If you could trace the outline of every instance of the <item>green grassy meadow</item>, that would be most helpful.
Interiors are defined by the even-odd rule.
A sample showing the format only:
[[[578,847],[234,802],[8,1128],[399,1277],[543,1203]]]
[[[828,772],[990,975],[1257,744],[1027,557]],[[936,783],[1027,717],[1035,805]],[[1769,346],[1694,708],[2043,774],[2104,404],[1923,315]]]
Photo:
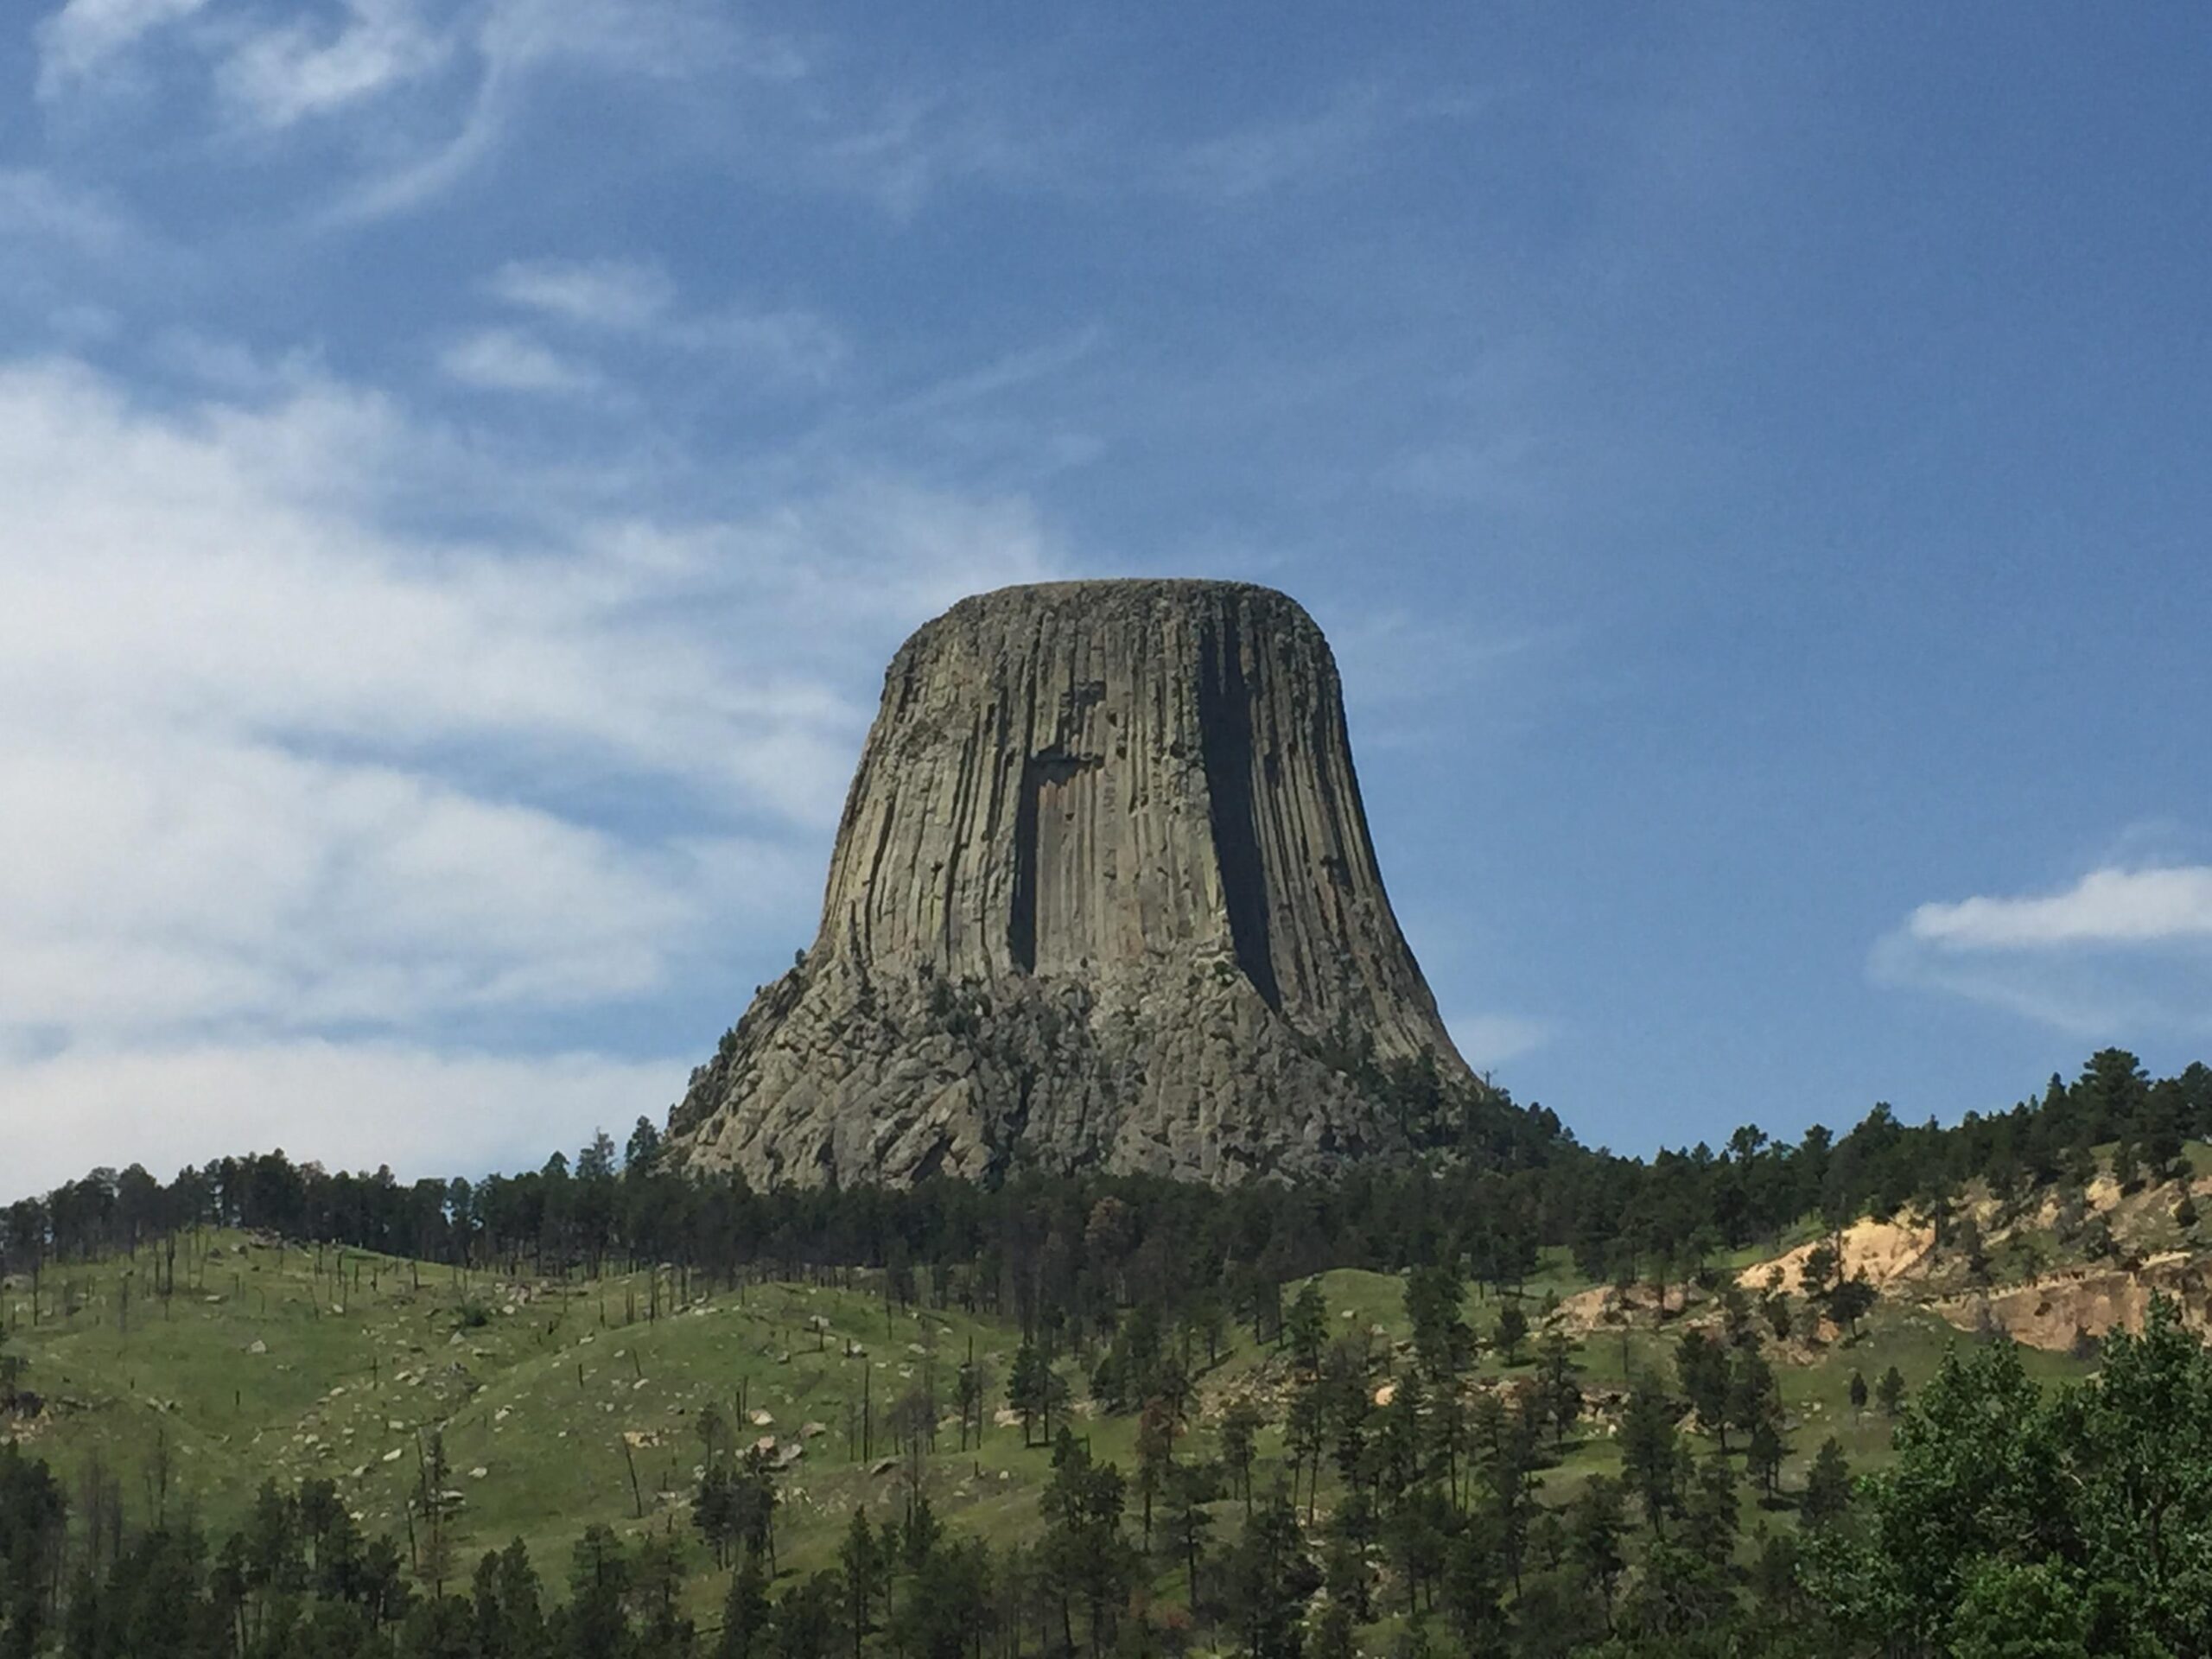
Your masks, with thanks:
[[[792,1460],[780,1477],[779,1566],[788,1573],[828,1565],[856,1503],[890,1511],[903,1479],[883,1425],[893,1404],[934,1374],[942,1422],[924,1475],[932,1504],[950,1525],[1007,1544],[1033,1536],[1050,1453],[996,1418],[1019,1333],[1009,1323],[952,1310],[888,1308],[874,1287],[768,1282],[694,1293],[679,1308],[670,1274],[514,1280],[224,1234],[201,1238],[179,1256],[174,1294],[152,1298],[149,1256],[48,1269],[34,1321],[29,1286],[12,1281],[0,1308],[48,1410],[22,1433],[76,1491],[96,1468],[118,1484],[133,1516],[188,1505],[212,1529],[232,1524],[263,1482],[327,1477],[365,1530],[401,1539],[429,1437],[442,1436],[456,1561],[519,1537],[553,1571],[586,1523],[690,1535],[688,1501],[705,1453],[701,1420],[711,1405],[742,1446],[760,1440]],[[1859,1338],[1777,1366],[1789,1424],[1789,1484],[1832,1433],[1861,1470],[1886,1455],[1891,1424],[1877,1409],[1853,1412],[1847,1390],[1854,1368],[1872,1384],[1893,1363],[1916,1390],[1961,1335],[1928,1310],[1885,1300]],[[1645,1369],[1671,1379],[1673,1347],[1696,1308],[1656,1327],[1648,1320],[1592,1333],[1578,1352],[1592,1409],[1543,1478],[1548,1499],[1560,1502],[1592,1474],[1616,1470],[1608,1404]],[[1408,1333],[1396,1275],[1338,1270],[1321,1281],[1332,1333],[1368,1343],[1381,1375]],[[1241,1328],[1200,1380],[1201,1405],[1183,1455],[1211,1456],[1218,1406],[1240,1392],[1279,1399],[1286,1363]],[[1132,1468],[1135,1420],[1093,1412],[1079,1364],[1065,1362],[1076,1426],[1099,1456]],[[963,1452],[953,1413],[954,1374],[970,1348],[992,1380],[984,1436]],[[1544,1298],[1587,1288],[1557,1252],[1546,1258],[1522,1304],[1538,1324]],[[1478,1376],[1508,1386],[1529,1371],[1533,1339],[1513,1366],[1485,1345]],[[2028,1351],[2033,1370],[2053,1382],[2087,1374],[2086,1362]],[[1502,1302],[1470,1293],[1466,1317],[1487,1344]],[[877,1426],[869,1456],[856,1443],[863,1404]],[[1281,1451],[1272,1429],[1261,1439],[1262,1483]],[[1232,1535],[1242,1505],[1223,1503],[1222,1533]]]

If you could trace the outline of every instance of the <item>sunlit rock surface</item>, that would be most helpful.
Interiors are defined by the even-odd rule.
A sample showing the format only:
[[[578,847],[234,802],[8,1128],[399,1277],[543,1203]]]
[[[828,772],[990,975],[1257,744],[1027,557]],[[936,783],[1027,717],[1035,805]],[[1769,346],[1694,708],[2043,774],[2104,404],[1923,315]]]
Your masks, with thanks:
[[[1363,1040],[1381,1059],[1431,1055],[1445,1077],[1466,1076],[1390,908],[1368,836],[1332,652],[1313,620],[1288,597],[1254,585],[1130,580],[1018,587],[967,599],[917,632],[898,652],[842,814],[817,941],[795,969],[761,993],[671,1116],[677,1154],[696,1167],[738,1166],[755,1184],[997,1177],[1017,1168],[1141,1170],[1216,1182],[1323,1171],[1349,1158],[1402,1152],[1403,1137],[1351,1083],[1344,1058]]]

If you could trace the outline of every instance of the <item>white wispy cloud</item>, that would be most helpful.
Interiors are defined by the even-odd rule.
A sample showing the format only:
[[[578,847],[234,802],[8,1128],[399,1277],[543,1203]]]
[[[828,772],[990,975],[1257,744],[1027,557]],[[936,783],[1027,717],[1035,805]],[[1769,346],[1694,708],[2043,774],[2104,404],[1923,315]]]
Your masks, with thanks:
[[[1052,573],[1058,555],[1026,502],[950,495],[909,480],[854,473],[711,519],[659,517],[643,480],[624,512],[562,496],[558,476],[484,464],[468,493],[509,529],[464,542],[415,530],[409,488],[470,442],[300,364],[185,409],[149,407],[79,364],[0,365],[0,491],[10,517],[0,549],[0,1137],[122,1161],[182,1147],[164,1120],[200,1090],[227,1097],[207,1138],[273,1128],[302,1155],[403,1144],[431,1167],[465,1163],[487,1139],[533,1140],[533,1081],[570,1063],[479,1053],[468,1034],[655,999],[743,936],[804,941],[822,855],[888,648],[903,630],[968,589]],[[612,1122],[666,1105],[667,1084],[592,1114]],[[359,1087],[302,1092],[309,1053]],[[421,1103],[459,1101],[491,1077],[479,1106],[448,1122]],[[84,1116],[57,1141],[48,1116],[70,1099]],[[589,1062],[626,1088],[628,1061]],[[6,1185],[35,1180],[11,1158]],[[148,1083],[176,1061],[175,1087]]]
[[[1478,1073],[1486,1072],[1541,1047],[1554,1039],[1557,1028],[1553,1021],[1515,1014],[1494,1012],[1463,1014],[1447,1019],[1446,1026],[1463,1058]]]
[[[597,76],[671,83],[734,73],[776,79],[791,73],[790,54],[772,43],[755,45],[725,10],[698,0],[493,0],[448,32],[448,50],[470,65],[474,78],[457,114],[442,113],[441,130],[408,159],[378,172],[344,198],[336,212],[342,219],[373,219],[419,207],[471,176],[499,154],[536,84],[550,73],[573,67]]]
[[[826,187],[870,199],[891,219],[906,223],[947,193],[971,188],[1082,200],[1139,194],[1191,199],[1211,205],[1252,200],[1282,190],[1338,182],[1370,162],[1390,136],[1416,123],[1462,117],[1476,108],[1470,101],[1413,96],[1373,82],[1347,84],[1313,109],[1228,127],[1200,138],[1179,140],[1121,130],[1077,117],[1065,101],[982,75],[969,83],[893,87],[817,115],[812,141],[777,154],[777,163]]]
[[[1325,107],[1310,114],[1245,126],[1192,144],[1173,159],[1166,171],[1172,184],[1205,197],[1232,200],[1255,196],[1284,187],[1325,181],[1371,145],[1394,117],[1395,105],[1371,86],[1346,87]]]
[[[798,307],[762,311],[734,307],[698,311],[681,306],[676,284],[658,264],[632,260],[512,262],[499,269],[485,284],[489,294],[504,303],[574,329],[613,334],[667,350],[719,356],[776,382],[820,384],[835,376],[851,355],[842,331],[817,314]]]
[[[1878,982],[1950,993],[2090,1039],[2141,1033],[2212,1030],[2212,867],[2191,864],[2113,865],[2094,868],[2068,887],[2047,893],[2004,896],[1980,895],[1919,906],[1872,950],[1869,970]]]
[[[42,99],[57,98],[103,71],[149,34],[200,11],[209,0],[70,0],[41,24],[36,31],[41,63],[36,91]]]
[[[764,311],[731,308],[685,320],[671,331],[668,342],[685,349],[722,355],[774,382],[817,385],[834,379],[850,357],[849,347],[841,330],[817,314],[802,307]]]
[[[504,302],[581,326],[626,331],[646,328],[663,320],[675,306],[675,286],[659,266],[638,260],[590,261],[515,261],[500,267],[486,282],[486,291]]]
[[[443,69],[461,45],[453,27],[433,24],[416,0],[346,0],[342,19],[292,17],[245,39],[218,66],[217,91],[236,113],[257,124],[276,130],[370,100]]]
[[[1574,673],[1580,632],[1561,624],[1516,621],[1508,603],[1472,607],[1485,620],[1471,625],[1460,614],[1447,620],[1382,605],[1350,606],[1319,617],[1340,671],[1356,741],[1362,752],[1414,749],[1425,752],[1476,741],[1501,742],[1525,736],[1538,728],[1564,677]],[[1480,722],[1470,722],[1469,709],[1481,709]]]
[[[279,136],[308,122],[321,122],[359,157],[359,170],[326,215],[346,222],[415,209],[448,191],[492,161],[547,77],[572,69],[597,77],[672,83],[735,74],[773,84],[802,76],[804,59],[785,41],[754,36],[715,0],[486,0],[461,6],[436,0],[308,0],[272,8],[214,4],[213,0],[70,0],[37,29],[39,97],[49,103],[130,96],[164,86],[207,91],[213,108],[237,133]]]
[[[964,75],[846,86],[826,75],[810,82],[810,99],[782,135],[746,158],[763,170],[868,200],[895,222],[912,221],[941,198],[973,189],[1084,200],[1143,196],[1178,199],[1210,207],[1252,202],[1285,191],[1341,183],[1377,163],[1393,141],[1423,124],[1463,119],[1485,108],[1484,99],[1459,93],[1440,97],[1382,80],[1351,79],[1305,107],[1239,121],[1194,137],[1136,129],[1098,117],[1090,105],[1038,73],[993,73],[986,67]]]
[[[1923,904],[1908,918],[1907,931],[1915,939],[1952,950],[2016,950],[2082,945],[2138,945],[2182,940],[2212,940],[2212,867],[2190,866],[2139,869],[2104,868],[2092,871],[2064,892],[2027,897],[1973,897],[1958,902]]]
[[[1027,191],[1091,188],[1094,164],[1081,141],[1072,139],[1064,124],[992,106],[990,99],[934,86],[927,90],[901,90],[840,111],[810,144],[801,146],[789,162],[818,183],[871,200],[893,221],[908,222],[949,187],[978,184]]]
[[[0,168],[0,238],[66,244],[83,252],[111,253],[130,238],[130,226],[123,215],[97,196],[66,186],[43,171],[26,168]]]
[[[310,390],[326,381],[327,371],[315,353],[297,349],[272,353],[257,353],[237,340],[186,327],[164,329],[151,343],[152,359],[165,368],[198,384],[201,389],[235,397],[260,397]]]
[[[440,354],[439,366],[449,378],[479,389],[504,391],[569,394],[589,391],[600,382],[597,373],[521,331],[493,328],[477,331],[448,345]]]

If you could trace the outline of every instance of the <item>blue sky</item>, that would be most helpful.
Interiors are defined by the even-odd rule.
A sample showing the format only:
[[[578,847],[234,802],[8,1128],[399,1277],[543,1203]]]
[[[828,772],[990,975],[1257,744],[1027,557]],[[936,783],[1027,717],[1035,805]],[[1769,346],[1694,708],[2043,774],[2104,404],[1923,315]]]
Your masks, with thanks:
[[[2205,769],[2212,417],[2212,22],[2184,7],[1557,8],[1118,7],[1107,15],[642,0],[41,0],[0,28],[0,1111],[11,1192],[137,1157],[158,1168],[251,1145],[413,1173],[517,1164],[665,1106],[752,992],[810,938],[836,812],[891,649],[964,591],[1061,574],[1211,574],[1266,581],[1301,598],[1337,643],[1376,839],[1398,911],[1470,1058],[1620,1149],[1854,1121],[1878,1098],[1912,1117],[2004,1105],[2107,1041],[2171,1070],[2212,1047],[2212,775]]]

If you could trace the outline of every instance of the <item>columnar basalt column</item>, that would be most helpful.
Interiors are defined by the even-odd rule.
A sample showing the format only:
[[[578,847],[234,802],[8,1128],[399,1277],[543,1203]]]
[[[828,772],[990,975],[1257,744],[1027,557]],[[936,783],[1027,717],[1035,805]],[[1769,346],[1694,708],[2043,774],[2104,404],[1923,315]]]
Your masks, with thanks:
[[[938,1172],[985,1179],[1016,1168],[1141,1170],[1224,1183],[1257,1175],[1318,1173],[1348,1158],[1403,1151],[1401,1136],[1354,1084],[1346,1058],[1364,1047],[1382,1061],[1429,1056],[1446,1078],[1467,1076],[1390,909],[1367,831],[1332,655],[1312,618],[1285,595],[1251,585],[1192,581],[1122,581],[1023,586],[969,598],[915,632],[894,658],[837,833],[817,939],[797,968],[760,995],[671,1116],[677,1154],[696,1167],[740,1167],[755,1183],[917,1179]]]

